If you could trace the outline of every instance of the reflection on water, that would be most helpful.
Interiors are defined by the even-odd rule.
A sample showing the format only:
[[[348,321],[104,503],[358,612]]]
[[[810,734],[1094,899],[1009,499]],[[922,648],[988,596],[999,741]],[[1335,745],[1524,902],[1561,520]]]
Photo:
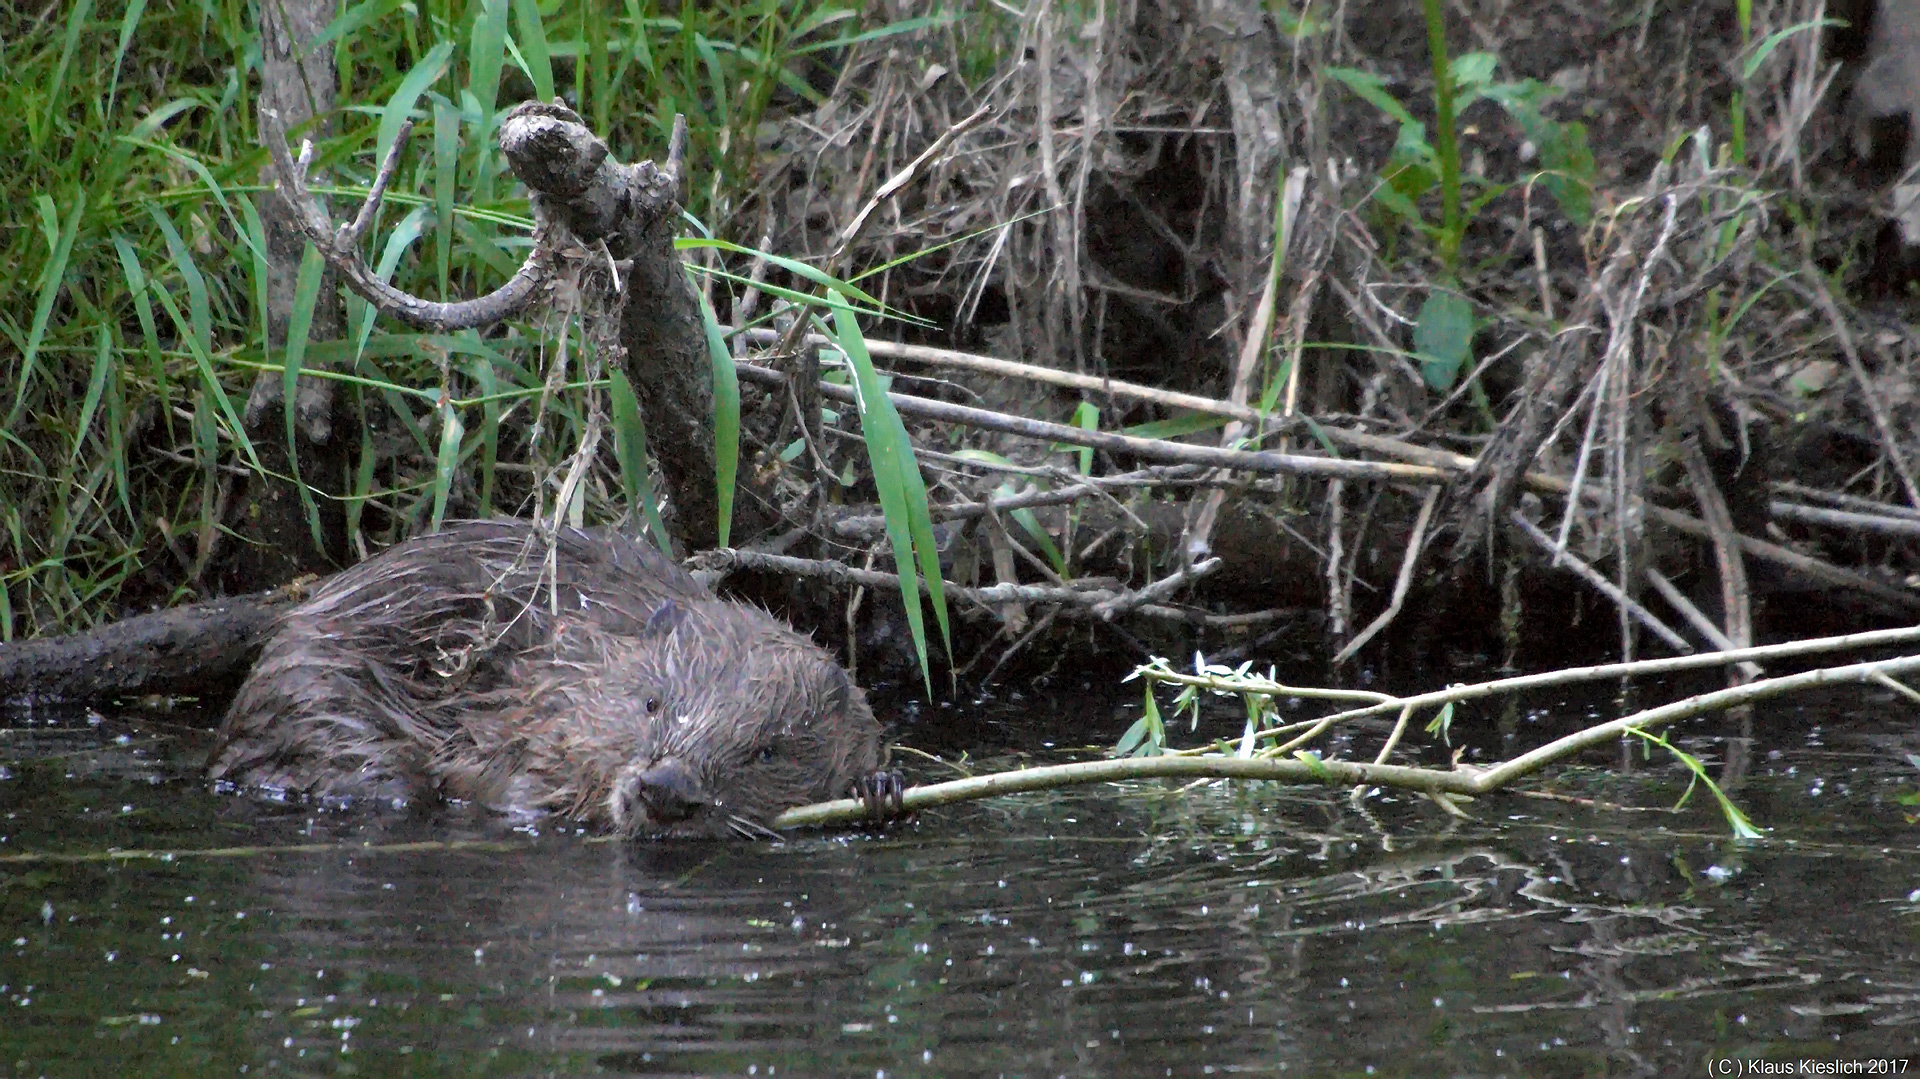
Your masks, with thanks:
[[[1419,801],[1242,786],[1172,793],[1174,786],[1088,789],[941,811],[882,835],[812,836],[783,844],[613,844],[553,826],[460,812],[319,813],[212,794],[188,779],[193,742],[161,722],[12,715],[0,741],[0,1075],[369,1075],[1130,1076],[1246,1073],[1547,1076],[1700,1074],[1709,1056],[1839,1060],[1910,1054],[1920,1033],[1920,858],[1897,796],[1917,785],[1883,754],[1794,751],[1756,764],[1745,799],[1777,838],[1741,848],[1706,807],[1678,815],[1613,812],[1513,797],[1477,802],[1478,823],[1456,823]],[[211,851],[159,860],[30,861],[28,854],[96,855],[112,848]],[[1607,796],[1658,804],[1668,775],[1619,781]],[[1817,771],[1819,817],[1792,819]],[[1850,822],[1844,845],[1824,831],[1836,819]]]

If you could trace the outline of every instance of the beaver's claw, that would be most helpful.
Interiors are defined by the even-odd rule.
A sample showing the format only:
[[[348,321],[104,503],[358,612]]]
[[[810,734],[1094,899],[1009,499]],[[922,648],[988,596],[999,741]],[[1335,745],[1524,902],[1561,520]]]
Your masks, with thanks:
[[[852,782],[850,796],[859,799],[866,808],[869,819],[876,824],[905,817],[904,794],[908,784],[899,773],[880,770],[861,777]]]

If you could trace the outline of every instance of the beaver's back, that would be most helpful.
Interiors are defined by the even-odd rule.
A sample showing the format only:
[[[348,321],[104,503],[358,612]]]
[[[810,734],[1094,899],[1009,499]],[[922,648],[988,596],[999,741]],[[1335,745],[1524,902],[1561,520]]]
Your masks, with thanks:
[[[551,542],[535,527],[519,521],[470,521],[403,543],[330,579],[309,600],[282,618],[231,706],[210,759],[209,776],[296,793],[409,795],[435,785],[428,764],[470,715],[507,715],[524,705],[540,666],[594,663],[609,639],[642,637],[653,619],[672,604],[713,601],[712,594],[656,549],[614,533],[560,529]]]
[[[826,652],[763,609],[717,598],[657,551],[615,534],[564,530],[552,539],[528,523],[468,522],[398,546],[332,579],[282,620],[232,705],[208,765],[213,779],[316,796],[453,797],[494,805],[556,810],[629,835],[759,835],[782,809],[851,792],[898,800],[898,778],[880,771],[880,729],[859,689]]]

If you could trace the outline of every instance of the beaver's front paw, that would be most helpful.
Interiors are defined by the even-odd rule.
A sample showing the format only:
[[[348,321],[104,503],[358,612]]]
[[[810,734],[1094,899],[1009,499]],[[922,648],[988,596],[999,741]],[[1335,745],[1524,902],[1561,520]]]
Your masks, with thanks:
[[[861,777],[853,781],[849,795],[861,801],[866,808],[870,820],[876,824],[905,817],[904,794],[908,785],[903,777],[897,773],[881,770]]]

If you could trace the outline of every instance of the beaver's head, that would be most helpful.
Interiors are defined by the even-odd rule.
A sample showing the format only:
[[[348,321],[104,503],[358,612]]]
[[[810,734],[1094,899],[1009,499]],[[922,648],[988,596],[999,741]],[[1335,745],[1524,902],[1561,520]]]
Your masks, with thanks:
[[[579,665],[562,715],[546,708],[550,744],[559,753],[544,766],[565,810],[628,836],[716,837],[769,835],[768,823],[784,809],[845,795],[854,780],[879,766],[879,728],[860,690],[824,650],[757,607],[716,600],[668,604],[639,637],[603,639],[598,655]]]

